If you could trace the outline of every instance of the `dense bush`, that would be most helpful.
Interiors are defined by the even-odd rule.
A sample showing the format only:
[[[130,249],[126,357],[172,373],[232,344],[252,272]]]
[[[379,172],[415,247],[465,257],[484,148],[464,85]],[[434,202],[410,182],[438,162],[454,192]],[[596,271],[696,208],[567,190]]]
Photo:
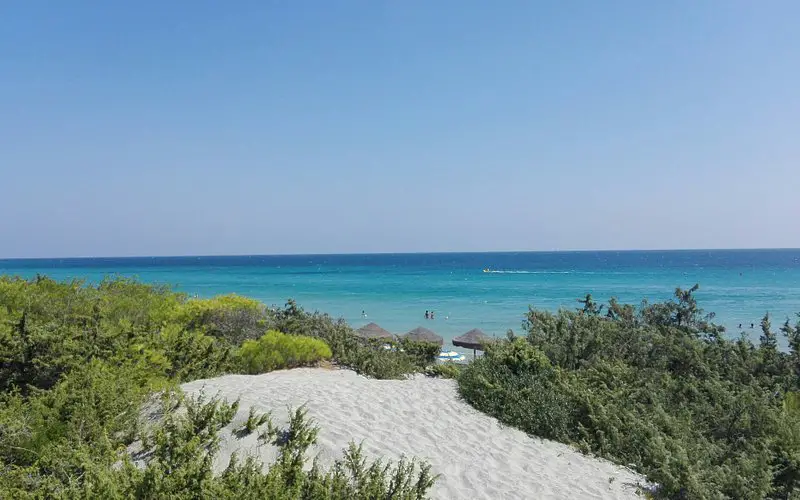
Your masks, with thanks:
[[[64,484],[83,471],[87,462],[94,461],[109,465],[118,444],[130,442],[136,431],[140,405],[148,387],[138,386],[134,381],[141,376],[131,369],[112,366],[94,359],[85,366],[77,367],[64,377],[49,391],[39,391],[27,398],[15,392],[5,394],[0,405],[0,456],[2,460],[0,471],[0,484],[4,483],[4,474],[17,474],[25,480],[24,487],[36,490],[40,484]]]
[[[412,462],[403,462],[392,468],[364,463],[357,448],[350,449],[345,461],[326,472],[318,466],[306,471],[302,453],[310,444],[310,431],[282,448],[281,459],[266,472],[254,462],[233,463],[223,475],[213,476],[210,468],[219,426],[233,417],[229,406],[218,403],[190,406],[187,414],[168,417],[158,431],[147,435],[149,463],[142,471],[125,460],[125,446],[143,431],[138,413],[153,392],[170,392],[181,382],[237,371],[241,357],[236,355],[239,341],[258,338],[277,324],[313,332],[315,339],[303,340],[327,357],[332,353],[318,349],[322,340],[335,339],[341,356],[379,350],[356,343],[346,324],[323,315],[299,312],[294,316],[267,309],[258,302],[235,296],[193,301],[164,287],[151,286],[124,279],[110,279],[93,286],[80,281],[58,282],[39,276],[32,280],[0,276],[0,498],[270,498],[423,498],[432,481],[427,468],[415,469]],[[307,351],[290,349],[281,353],[289,366],[309,360]],[[250,427],[260,427],[265,419],[254,415]],[[296,417],[296,429],[311,429]]]
[[[438,356],[441,351],[441,346],[435,343],[420,341],[413,341],[403,338],[396,343],[396,347],[411,357],[415,366],[421,369],[423,369],[436,363]]]
[[[0,277],[0,390],[6,391],[14,387],[27,394],[30,390],[51,388],[68,371],[93,359],[103,360],[122,365],[134,364],[149,377],[186,380],[214,375],[230,369],[231,355],[227,345],[210,336],[175,321],[176,311],[185,303],[185,296],[171,292],[162,287],[144,285],[130,280],[105,280],[97,286],[89,286],[77,281],[61,283],[41,277],[28,281],[17,278]]]
[[[189,300],[175,311],[173,318],[179,323],[185,325],[188,329],[195,330],[222,340],[233,346],[239,346],[246,340],[257,339],[266,331],[270,318],[269,311],[260,301],[232,294],[219,296],[208,299],[193,299]]]
[[[255,374],[281,369],[312,365],[320,361],[330,359],[332,355],[330,347],[323,341],[319,339],[300,335],[289,335],[274,331],[269,331],[257,340],[246,340],[238,351],[239,367],[246,373]]]
[[[562,440],[568,438],[568,428],[572,420],[570,413],[571,402],[564,394],[560,386],[560,372],[542,352],[532,347],[523,338],[507,342],[498,342],[488,347],[484,355],[474,360],[463,370],[458,379],[461,395],[476,408],[486,413],[497,416],[501,422],[518,427],[532,434],[542,437]]]
[[[352,344],[346,349],[341,352],[337,360],[341,364],[352,369],[361,374],[378,379],[400,379],[420,370],[420,366],[416,365],[413,358],[400,351],[383,349],[380,343],[363,342],[354,338]]]
[[[464,365],[463,365],[448,361],[446,362],[433,364],[425,369],[425,374],[431,377],[434,377],[450,379],[456,379],[460,374]]]
[[[465,369],[458,379],[462,396],[475,407],[532,434],[564,441],[622,464],[632,464],[659,485],[656,495],[672,498],[795,498],[800,492],[800,417],[796,409],[798,385],[800,325],[792,326],[787,321],[781,330],[790,344],[790,352],[780,352],[767,316],[763,322],[759,346],[746,339],[725,340],[721,329],[695,304],[693,289],[676,291],[675,300],[659,304],[644,303],[638,308],[611,301],[606,312],[588,296],[580,310],[551,313],[531,309],[526,322],[527,337],[501,341]]]
[[[315,337],[324,340],[331,348],[334,361],[342,366],[350,368],[361,374],[378,379],[397,379],[413,373],[422,371],[434,361],[440,349],[428,343],[417,343],[404,340],[398,343],[390,342],[394,349],[384,349],[385,341],[379,340],[365,340],[354,335],[353,330],[341,319],[335,320],[326,314],[316,312],[310,313],[305,311],[290,299],[285,307],[274,311],[271,328],[285,333]]]
[[[315,442],[318,431],[301,408],[293,412],[287,429],[279,429],[266,414],[254,418],[263,429],[259,439],[278,447],[278,455],[275,461],[267,466],[252,458],[241,461],[234,455],[222,474],[215,474],[212,468],[213,460],[219,449],[219,430],[233,421],[238,405],[216,400],[207,401],[166,397],[162,421],[140,433],[143,449],[135,456],[142,465],[136,465],[128,455],[105,454],[109,460],[117,460],[112,467],[110,462],[84,461],[78,469],[61,470],[57,461],[49,474],[63,475],[58,482],[34,469],[16,470],[6,474],[0,486],[0,497],[19,498],[46,497],[122,499],[129,498],[156,499],[236,498],[259,499],[360,499],[369,500],[377,498],[411,500],[423,499],[435,481],[428,464],[402,459],[397,464],[376,462],[369,463],[363,458],[360,446],[351,444],[344,457],[327,470],[315,462],[311,468],[306,467],[308,448]],[[181,405],[185,406],[185,411],[178,411]]]

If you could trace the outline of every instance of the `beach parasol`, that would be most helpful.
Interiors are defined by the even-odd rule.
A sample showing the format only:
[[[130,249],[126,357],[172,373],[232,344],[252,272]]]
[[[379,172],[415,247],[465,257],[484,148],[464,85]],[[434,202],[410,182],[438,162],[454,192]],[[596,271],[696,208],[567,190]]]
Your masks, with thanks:
[[[454,338],[452,342],[454,346],[462,347],[469,349],[473,349],[473,356],[476,357],[476,350],[485,350],[485,344],[493,339],[487,335],[482,331],[478,329],[473,329],[460,336]]]
[[[442,337],[438,335],[432,331],[423,327],[418,327],[406,333],[404,337],[408,340],[418,342],[426,342],[435,344],[442,346],[444,342]]]
[[[370,323],[356,330],[355,333],[358,336],[365,339],[382,339],[391,340],[394,336],[392,334],[375,323]]]

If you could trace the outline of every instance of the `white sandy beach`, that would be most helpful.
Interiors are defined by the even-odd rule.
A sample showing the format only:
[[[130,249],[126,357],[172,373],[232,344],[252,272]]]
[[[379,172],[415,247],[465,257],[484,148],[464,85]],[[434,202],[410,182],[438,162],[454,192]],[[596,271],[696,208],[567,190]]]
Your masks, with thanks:
[[[187,383],[181,387],[189,394],[215,395],[230,401],[240,398],[240,409],[232,425],[223,430],[221,448],[214,468],[224,470],[232,453],[257,455],[266,463],[276,455],[273,447],[258,445],[255,434],[239,439],[232,435],[232,429],[245,420],[251,406],[262,412],[272,412],[274,423],[282,425],[287,422],[287,409],[306,404],[309,414],[321,428],[318,441],[312,452],[326,464],[339,457],[350,441],[363,442],[364,451],[370,458],[381,457],[394,460],[402,455],[426,459],[440,476],[431,493],[433,499],[610,499],[637,498],[637,485],[646,483],[644,478],[631,471],[602,460],[585,456],[563,444],[529,437],[520,431],[499,425],[495,419],[478,412],[458,398],[455,384],[452,380],[432,379],[419,376],[403,381],[384,381],[365,378],[351,371],[316,368],[281,371],[254,376],[233,375]]]

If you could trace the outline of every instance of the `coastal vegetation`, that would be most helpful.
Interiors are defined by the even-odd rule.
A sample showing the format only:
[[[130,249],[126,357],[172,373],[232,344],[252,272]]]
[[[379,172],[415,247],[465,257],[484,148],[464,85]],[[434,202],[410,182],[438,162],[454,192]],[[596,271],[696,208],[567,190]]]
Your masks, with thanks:
[[[278,369],[312,365],[324,360],[328,360],[333,356],[330,347],[322,340],[311,337],[299,335],[287,335],[277,331],[270,330],[257,340],[245,340],[238,351],[239,365],[243,373],[254,374],[268,372]]]
[[[221,474],[211,470],[221,429],[237,418],[238,402],[185,398],[180,391],[180,383],[230,373],[253,373],[329,362],[374,378],[401,378],[416,372],[456,380],[463,399],[478,409],[530,434],[566,443],[644,473],[654,486],[650,494],[665,498],[800,498],[800,322],[784,321],[777,331],[766,314],[759,339],[730,338],[695,301],[695,288],[677,290],[673,299],[662,303],[622,304],[613,299],[602,306],[586,295],[577,309],[554,312],[529,309],[522,333],[487,345],[485,355],[466,365],[434,364],[439,348],[436,344],[362,339],[343,321],[318,312],[307,312],[290,300],[284,307],[268,307],[258,301],[234,295],[203,299],[189,298],[168,288],[113,278],[94,285],[79,281],[58,282],[40,276],[33,279],[0,277],[0,498],[131,498],[243,498],[425,498],[435,479],[427,465],[412,460],[391,464],[367,461],[354,443],[331,468],[305,462],[305,452],[315,441],[318,429],[299,407],[284,430],[254,410],[236,420],[237,435],[257,434],[261,442],[278,447],[278,458],[268,465],[235,458]],[[143,409],[155,406],[158,419],[143,419]]]
[[[713,315],[705,314],[693,297],[697,287],[676,290],[674,300],[635,307],[612,300],[604,307],[587,295],[578,310],[553,313],[530,308],[522,337],[509,333],[509,338],[487,347],[486,354],[466,367],[457,378],[461,395],[473,406],[533,435],[560,441],[643,472],[655,485],[653,495],[666,498],[711,499],[800,498],[800,323],[784,322],[779,333],[773,330],[768,314],[761,322],[761,337],[756,345],[744,336],[731,340],[723,337],[724,330],[713,323]],[[789,348],[786,352],[778,348],[779,335],[784,337]]]
[[[463,365],[452,362],[444,362],[442,363],[434,364],[428,367],[425,372],[428,376],[449,379],[455,379],[458,377],[462,370]]]
[[[213,474],[211,465],[218,448],[219,430],[234,419],[239,405],[235,402],[182,399],[179,383],[229,373],[253,373],[314,364],[326,359],[374,377],[398,377],[424,370],[430,346],[398,345],[391,349],[357,338],[346,324],[319,313],[307,313],[291,301],[283,308],[269,308],[254,300],[234,295],[194,300],[161,286],[147,285],[127,279],[108,279],[94,286],[78,280],[61,283],[39,275],[33,280],[0,276],[0,498],[286,498],[377,498],[424,499],[434,480],[427,465],[405,460],[395,464],[366,461],[356,444],[347,449],[343,459],[327,469],[305,466],[305,451],[315,442],[317,429],[301,409],[295,411],[287,429],[278,429],[266,415],[249,414],[242,428],[279,447],[278,459],[270,464],[233,460],[222,474]],[[159,394],[162,404],[157,423],[142,421],[142,411]],[[139,464],[130,457],[129,447],[138,442],[142,448]]]
[[[353,330],[344,320],[332,318],[329,314],[317,312],[307,312],[294,301],[290,299],[284,308],[274,310],[269,321],[270,328],[287,334],[308,336],[320,339],[330,346],[333,355],[332,359],[339,365],[353,370],[360,374],[379,379],[393,379],[402,378],[409,374],[424,371],[426,367],[434,362],[439,352],[438,345],[422,342],[413,342],[403,339],[398,341],[366,340],[353,335]],[[390,349],[382,348],[388,345]]]

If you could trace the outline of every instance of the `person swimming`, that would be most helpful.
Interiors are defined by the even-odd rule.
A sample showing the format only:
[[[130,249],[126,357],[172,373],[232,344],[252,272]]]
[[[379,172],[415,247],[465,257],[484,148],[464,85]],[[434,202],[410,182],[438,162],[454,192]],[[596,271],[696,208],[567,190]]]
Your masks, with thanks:
[[[434,318],[434,313],[432,310],[430,313],[430,319],[433,320]]]
[[[426,310],[425,313],[425,320],[430,319],[430,314],[428,310]]]
[[[361,316],[363,317],[361,318],[367,318],[367,314],[366,314],[365,310],[362,310]]]

